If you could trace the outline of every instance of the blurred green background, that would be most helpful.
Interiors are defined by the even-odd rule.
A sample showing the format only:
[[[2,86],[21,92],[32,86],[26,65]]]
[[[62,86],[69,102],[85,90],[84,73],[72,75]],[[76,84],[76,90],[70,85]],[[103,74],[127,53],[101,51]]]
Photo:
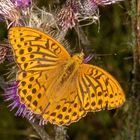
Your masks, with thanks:
[[[129,0],[125,0],[125,1],[118,4],[111,5],[103,7],[100,7],[100,25],[97,24],[90,25],[82,28],[90,43],[90,44],[80,45],[87,51],[87,55],[94,52],[94,57],[89,63],[96,65],[104,69],[112,74],[119,82],[122,86],[128,98],[130,90],[131,83],[133,62],[132,62],[131,29],[130,19],[129,15],[130,9]],[[122,127],[124,123],[126,104],[124,106],[116,110],[108,111],[102,111],[95,113],[90,113],[79,121],[70,125],[67,130],[68,130],[67,134],[69,140],[119,140],[120,136],[122,132]],[[36,133],[31,126],[29,122],[25,119],[14,116],[14,111],[10,112],[7,107],[7,103],[3,102],[2,96],[0,96],[0,140],[16,140],[39,139]],[[72,46],[78,46],[79,42],[78,37],[74,29],[69,32],[67,38]],[[6,38],[6,27],[4,23],[0,23],[0,39],[1,41]],[[0,75],[5,74],[5,68],[8,62],[6,61],[0,65]],[[54,131],[52,125],[48,124],[46,127],[47,132],[52,136]],[[40,6],[45,5],[48,1],[52,5],[52,1],[40,0],[38,4]],[[100,26],[100,29],[98,33],[98,26]],[[3,94],[3,91],[1,90],[0,94]]]

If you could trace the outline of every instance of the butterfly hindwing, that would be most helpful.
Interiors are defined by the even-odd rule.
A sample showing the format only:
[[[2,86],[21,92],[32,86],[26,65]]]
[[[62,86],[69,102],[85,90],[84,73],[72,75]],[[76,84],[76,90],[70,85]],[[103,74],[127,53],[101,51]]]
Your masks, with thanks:
[[[78,91],[73,91],[71,95],[69,94],[68,94],[69,96],[70,97],[64,100],[61,100],[58,102],[54,104],[50,105],[46,111],[43,115],[43,118],[51,123],[59,125],[68,125],[79,120],[82,117],[86,115],[86,111],[82,108],[77,92]]]
[[[104,109],[108,109],[108,110],[119,107],[120,106],[124,103],[125,99],[125,96],[123,91],[121,87],[117,81],[108,73],[102,69],[96,66],[91,65],[87,64],[81,64],[79,71],[79,73],[77,83],[78,94],[80,99],[82,103],[83,108],[88,111],[98,111]]]
[[[68,59],[70,57],[68,53],[64,47],[50,36],[38,30],[26,27],[12,27],[9,31],[8,36],[14,52],[16,60],[18,64],[21,69],[27,71],[32,70],[36,71],[37,70],[43,70],[55,68],[64,60]]]
[[[21,71],[22,72],[19,72],[17,76],[17,80],[19,81],[18,83],[18,87],[17,92],[20,98],[21,103],[26,105],[25,106],[29,109],[30,109],[36,113],[41,113],[41,112],[37,106],[38,102],[38,101],[42,95],[42,93],[44,93],[45,92],[43,88],[42,87],[41,88],[38,80],[40,76],[40,73],[38,72],[27,72],[29,73],[25,72]]]
[[[61,70],[62,72],[63,67],[59,67],[59,69],[57,69],[57,72],[55,69],[44,71],[28,71],[30,72],[23,71],[19,71],[17,77],[18,84],[18,88],[17,92],[20,97],[22,105],[23,104],[25,104],[25,106],[29,109],[31,109],[34,113],[38,114],[42,114],[47,106],[49,104],[50,104],[51,97],[50,97],[52,93],[49,89],[52,87],[59,77]]]

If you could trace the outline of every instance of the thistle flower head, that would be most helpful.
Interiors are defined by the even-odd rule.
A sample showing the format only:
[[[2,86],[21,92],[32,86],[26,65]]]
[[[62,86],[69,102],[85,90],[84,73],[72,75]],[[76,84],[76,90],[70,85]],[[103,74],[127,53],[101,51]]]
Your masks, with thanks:
[[[11,0],[17,7],[22,8],[26,8],[30,6],[32,2],[31,0]]]
[[[88,24],[96,23],[96,21],[99,21],[98,8],[99,6],[103,6],[116,3],[121,1],[123,0],[67,0],[66,2],[67,6],[68,4],[69,6],[63,8],[60,12],[58,17],[59,21],[59,23],[60,25],[65,27],[64,25],[70,25],[72,26],[67,26],[67,27],[71,27],[71,28],[76,25],[74,24],[67,24],[70,23],[76,23],[73,21],[79,22],[80,25],[80,22],[84,21],[88,22],[85,24],[81,26],[83,26],[90,25]],[[69,15],[68,16],[68,12],[72,11],[72,12],[74,16],[71,16],[74,18],[71,18],[73,22],[70,22],[70,20],[67,20]],[[72,10],[68,10],[68,7],[72,8],[70,9]]]
[[[103,6],[116,3],[121,1],[123,0],[82,0],[74,1],[72,0],[74,4],[73,4],[78,13],[80,13],[82,15],[90,15],[88,16],[93,15],[94,15],[98,8],[98,6]]]
[[[20,20],[21,14],[19,8],[18,8],[9,0],[1,0],[0,3],[0,16],[6,20],[6,21],[10,21],[11,24],[14,23],[16,24],[14,25],[18,24],[19,18]]]
[[[82,24],[79,22],[86,21],[87,21],[86,24],[85,24],[81,26],[85,26],[93,23],[98,20],[98,16],[96,11],[97,7],[97,6],[89,1],[83,0],[82,1],[78,0],[74,1],[76,0],[68,0],[61,10],[59,12],[57,15],[57,17],[58,25],[63,29],[73,28],[78,22],[80,26]],[[91,5],[92,3],[92,7]]]
[[[58,14],[57,17],[58,22],[59,26],[63,29],[73,28],[76,24],[77,20],[75,15],[74,10],[71,6],[72,5],[68,5],[68,6],[62,8]]]
[[[75,6],[78,14],[80,14],[84,16],[89,16],[94,15],[97,9],[98,8],[96,4],[89,0],[83,0],[75,2]]]

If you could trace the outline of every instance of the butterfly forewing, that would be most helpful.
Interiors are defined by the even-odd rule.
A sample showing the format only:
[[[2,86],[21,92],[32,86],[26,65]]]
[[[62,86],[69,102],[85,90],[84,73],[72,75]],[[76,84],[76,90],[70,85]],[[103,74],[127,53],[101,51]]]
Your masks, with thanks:
[[[108,73],[102,69],[96,66],[94,66],[87,64],[81,64],[80,68],[79,69],[79,75],[77,79],[77,84],[78,94],[83,106],[85,110],[90,111],[98,111],[102,109],[111,109],[116,108],[120,106],[124,103],[125,99],[125,96],[123,91],[121,87],[117,81]]]
[[[64,98],[57,102],[50,105],[46,111],[43,115],[43,118],[54,124],[61,125],[68,125],[79,120],[82,117],[86,115],[86,112],[81,105],[80,99],[79,99],[76,88],[74,88],[76,87],[71,85],[73,84],[69,84],[69,88],[66,89],[67,98]]]
[[[22,70],[27,70],[25,71],[32,70],[42,70],[51,69],[55,68],[60,65],[61,62],[68,59],[70,57],[68,53],[64,47],[59,43],[48,35],[42,32],[35,29],[24,27],[14,27],[9,30],[9,39],[14,51],[16,58],[16,60],[19,66]]]

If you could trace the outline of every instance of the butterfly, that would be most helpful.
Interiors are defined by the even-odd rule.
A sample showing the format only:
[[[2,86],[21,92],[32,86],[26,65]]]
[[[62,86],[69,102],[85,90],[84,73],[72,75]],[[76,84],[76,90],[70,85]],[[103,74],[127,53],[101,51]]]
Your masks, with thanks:
[[[27,27],[11,27],[8,33],[8,37],[12,47],[15,56],[15,60],[19,68],[16,78],[18,84],[17,93],[20,99],[21,104],[25,105],[27,109],[31,110],[35,114],[41,115],[44,120],[49,122],[53,124],[62,125],[68,125],[79,120],[81,118],[87,114],[87,112],[92,112],[99,111],[104,109],[108,109],[108,110],[120,107],[125,101],[125,96],[124,92],[119,84],[116,79],[103,69],[93,65],[83,63],[84,59],[84,55],[83,52],[71,56],[62,44],[47,34],[40,31],[36,29]]]

